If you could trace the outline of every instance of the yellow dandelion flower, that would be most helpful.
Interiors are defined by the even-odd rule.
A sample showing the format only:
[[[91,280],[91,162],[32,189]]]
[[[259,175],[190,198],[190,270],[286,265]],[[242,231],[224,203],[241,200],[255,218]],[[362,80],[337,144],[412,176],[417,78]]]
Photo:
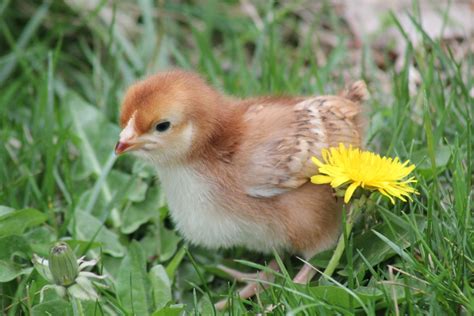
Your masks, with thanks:
[[[322,156],[324,163],[312,156],[312,160],[319,168],[319,174],[311,177],[311,182],[315,184],[329,184],[334,188],[349,184],[345,192],[344,200],[345,204],[349,202],[355,190],[359,187],[373,191],[378,191],[389,198],[392,203],[395,203],[394,197],[406,202],[405,196],[411,200],[410,193],[418,193],[409,185],[416,182],[414,177],[404,180],[414,169],[415,165],[410,165],[408,161],[401,163],[398,157],[394,159],[386,157],[367,151],[362,151],[351,146],[347,148],[341,143],[338,148],[323,149]]]

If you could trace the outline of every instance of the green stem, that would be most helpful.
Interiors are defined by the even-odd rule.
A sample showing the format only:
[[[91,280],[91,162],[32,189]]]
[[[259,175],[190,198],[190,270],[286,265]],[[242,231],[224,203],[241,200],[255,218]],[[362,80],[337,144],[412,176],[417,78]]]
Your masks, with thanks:
[[[345,242],[344,233],[341,233],[337,245],[331,258],[325,270],[324,269],[324,274],[327,276],[332,276],[339,263],[345,248]],[[345,230],[346,228],[346,233],[349,234],[352,228],[353,224],[347,221],[346,225]]]
[[[71,294],[70,296],[73,309],[73,315],[76,316],[85,316],[85,314],[81,303],[80,300],[74,297],[73,298]]]
[[[339,263],[345,248],[345,236],[349,235],[353,227],[354,220],[359,213],[360,205],[359,201],[354,201],[350,204],[347,219],[345,225],[345,231],[341,233],[337,245],[331,258],[326,268],[323,273],[327,276],[332,276],[337,267]]]

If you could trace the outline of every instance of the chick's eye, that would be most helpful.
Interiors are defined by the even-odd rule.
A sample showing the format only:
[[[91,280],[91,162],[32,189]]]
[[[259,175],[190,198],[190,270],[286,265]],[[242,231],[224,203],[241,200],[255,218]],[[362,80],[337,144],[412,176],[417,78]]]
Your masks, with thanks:
[[[163,121],[165,122],[158,123],[155,128],[157,132],[163,132],[169,129],[171,125],[169,121]]]

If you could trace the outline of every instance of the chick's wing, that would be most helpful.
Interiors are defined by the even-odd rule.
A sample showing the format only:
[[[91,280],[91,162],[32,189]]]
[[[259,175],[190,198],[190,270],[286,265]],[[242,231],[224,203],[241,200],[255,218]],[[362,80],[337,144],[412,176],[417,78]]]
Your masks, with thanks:
[[[310,177],[318,172],[311,160],[312,156],[320,157],[322,149],[343,143],[349,145],[360,146],[361,134],[359,122],[359,115],[362,109],[358,101],[354,102],[343,96],[320,96],[310,98],[256,99],[248,108],[243,117],[244,129],[243,143],[240,148],[239,168],[240,180],[247,194],[256,197],[272,197],[297,188],[309,181]]]

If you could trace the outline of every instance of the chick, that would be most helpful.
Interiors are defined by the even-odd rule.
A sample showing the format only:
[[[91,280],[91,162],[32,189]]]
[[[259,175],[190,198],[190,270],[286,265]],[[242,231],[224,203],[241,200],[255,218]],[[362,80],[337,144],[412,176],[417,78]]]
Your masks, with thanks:
[[[308,179],[318,171],[311,161],[312,156],[321,157],[321,149],[342,144],[360,147],[362,135],[361,102],[369,96],[365,84],[360,80],[338,96],[278,97],[273,96],[238,99],[227,96],[214,89],[195,73],[179,70],[173,70],[151,76],[132,85],[126,93],[121,111],[120,124],[123,129],[115,149],[116,153],[132,152],[155,166],[168,203],[171,216],[178,230],[190,243],[214,249],[241,246],[263,253],[269,253],[274,249],[300,255],[307,259],[333,246],[340,232],[342,209],[341,203],[328,185],[312,185]],[[295,278],[295,282],[304,283],[309,281],[315,272],[305,265]],[[253,285],[241,291],[240,295],[247,298],[257,291]]]

